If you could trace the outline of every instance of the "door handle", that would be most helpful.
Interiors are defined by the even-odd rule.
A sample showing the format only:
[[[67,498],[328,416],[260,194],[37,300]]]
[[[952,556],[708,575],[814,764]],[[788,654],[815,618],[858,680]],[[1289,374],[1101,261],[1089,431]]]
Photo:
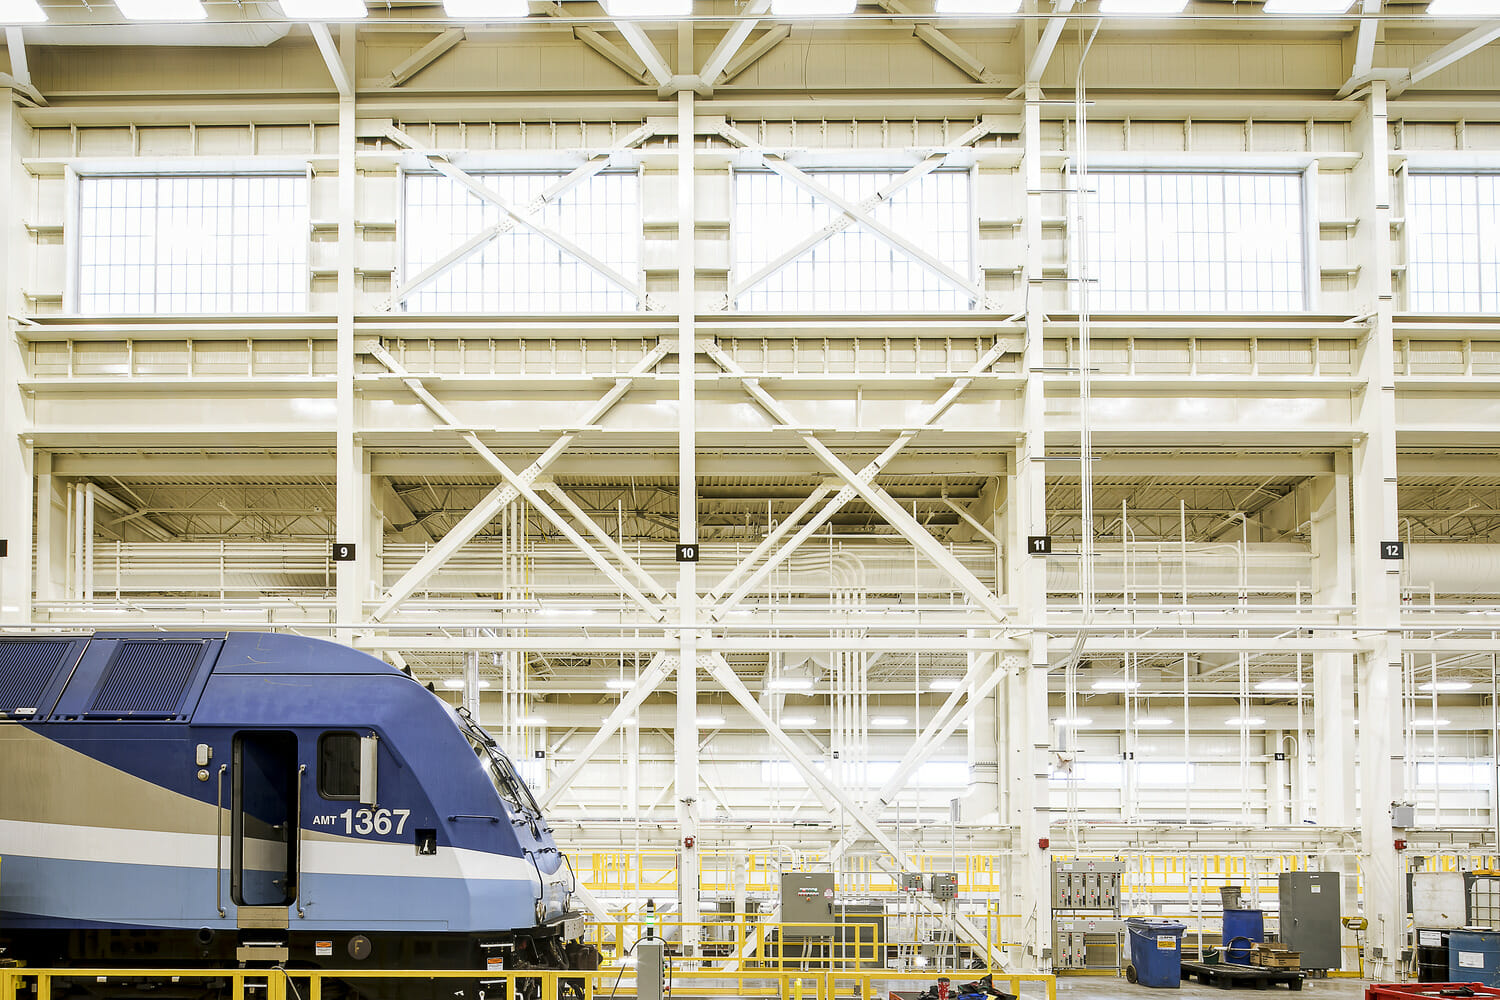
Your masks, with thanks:
[[[293,835],[296,841],[292,844],[296,857],[294,890],[298,916],[305,917],[305,910],[302,902],[301,891],[303,860],[303,847],[300,836],[301,831],[303,778],[307,770],[307,765],[301,764],[298,770],[295,797],[295,821],[293,825]]]

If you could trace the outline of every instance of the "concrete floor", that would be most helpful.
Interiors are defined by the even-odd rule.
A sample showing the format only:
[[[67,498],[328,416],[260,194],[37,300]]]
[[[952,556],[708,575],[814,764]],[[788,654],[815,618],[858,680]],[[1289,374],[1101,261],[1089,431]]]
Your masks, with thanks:
[[[1122,978],[1082,976],[1058,976],[1058,1000],[1196,1000],[1284,1000],[1295,997],[1299,1000],[1361,1000],[1369,981],[1349,978],[1307,979],[1300,992],[1292,992],[1284,986],[1273,986],[1263,990],[1240,988],[1228,991],[1194,982],[1183,982],[1179,990],[1158,990],[1129,984]]]

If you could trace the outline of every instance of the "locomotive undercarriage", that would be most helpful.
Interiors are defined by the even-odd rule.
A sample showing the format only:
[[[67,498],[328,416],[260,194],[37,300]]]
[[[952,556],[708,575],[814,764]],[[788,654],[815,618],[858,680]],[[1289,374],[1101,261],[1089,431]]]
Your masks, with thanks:
[[[141,974],[115,978],[57,976],[52,981],[52,1000],[233,1000],[232,982],[222,978],[148,974],[154,968],[178,971],[281,968],[288,974],[282,991],[288,1000],[306,1000],[307,981],[297,975],[310,970],[395,971],[405,972],[474,970],[472,977],[324,978],[320,1000],[506,1000],[510,992],[505,981],[494,976],[499,971],[591,971],[598,968],[599,954],[595,947],[563,939],[556,933],[458,934],[454,933],[249,931],[217,932],[205,928],[198,931],[150,929],[100,929],[11,932],[6,953],[34,967],[140,970]],[[517,979],[516,1000],[544,1000],[540,979]],[[562,980],[560,1000],[583,996],[582,980]],[[265,983],[246,982],[244,1000],[264,1000]]]

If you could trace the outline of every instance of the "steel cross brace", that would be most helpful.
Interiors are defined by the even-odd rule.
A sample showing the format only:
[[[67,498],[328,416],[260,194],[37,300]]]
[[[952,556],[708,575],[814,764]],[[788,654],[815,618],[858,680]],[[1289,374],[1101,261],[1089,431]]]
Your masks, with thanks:
[[[802,750],[767,713],[720,654],[712,653],[704,657],[706,670],[750,715],[784,753],[831,812],[842,810],[846,816],[864,829],[874,841],[906,870],[914,870],[914,863],[870,816],[859,805],[847,791],[811,765]],[[929,900],[917,900],[931,913],[952,920],[953,927],[972,943],[988,953],[997,966],[1003,965],[1004,955],[997,949],[991,949],[984,933],[961,915],[946,913]]]
[[[445,273],[495,239],[511,231],[523,221],[539,213],[563,194],[607,168],[614,156],[635,147],[659,133],[655,125],[648,123],[633,132],[608,150],[597,154],[552,184],[521,209],[521,216],[508,215],[500,221],[476,234],[402,284],[381,307],[390,311],[423,286]]]
[[[645,297],[645,289],[639,283],[622,274],[556,230],[530,217],[534,214],[513,205],[497,192],[448,160],[445,152],[432,149],[391,123],[385,127],[384,134],[398,145],[424,156],[435,169],[482,199],[494,205],[516,222],[524,224],[536,234],[643,301]]]
[[[1004,678],[1023,667],[1021,659],[1015,655],[1008,656],[998,665],[994,664],[995,653],[987,653],[975,659],[959,688],[952,692],[915,740],[895,769],[875,794],[870,804],[873,817],[878,820],[883,810],[906,785],[910,777],[957,728],[966,722],[980,702],[992,692]],[[836,863],[847,849],[859,839],[857,833],[847,832],[829,852],[829,861]],[[970,688],[973,694],[963,697]],[[985,669],[987,674],[980,678]]]
[[[966,292],[984,309],[998,308],[979,282],[958,272],[935,255],[914,243],[888,225],[873,218],[862,207],[788,162],[778,154],[758,144],[751,138],[725,122],[716,127],[719,134],[732,143],[760,156],[770,168],[810,193],[833,205],[857,222]],[[960,139],[961,144],[972,143],[990,132],[990,127],[980,124]]]
[[[631,688],[622,695],[620,702],[605,720],[580,753],[568,766],[561,770],[538,799],[542,810],[550,807],[584,769],[607,740],[617,732],[627,719],[657,687],[667,679],[680,664],[677,656],[658,652],[640,674]]]
[[[519,496],[537,497],[538,510],[554,522],[595,564],[653,615],[653,620],[661,621],[664,613],[639,591],[536,495],[530,486],[578,436],[573,432],[564,434],[522,472],[516,474],[474,435],[459,428],[449,412],[378,343],[368,348],[372,355],[407,384],[440,419],[459,432],[507,481],[504,486],[496,488],[401,578],[371,617],[371,621],[380,621],[403,602],[463,545],[477,534],[502,509]],[[595,423],[627,393],[636,379],[652,370],[671,350],[664,342],[646,355],[599,400],[581,419],[580,424],[586,426]]]
[[[854,495],[860,496],[914,546],[951,577],[981,607],[1002,623],[1008,618],[1003,607],[985,585],[879,486],[873,484],[874,477],[922,430],[934,423],[970,384],[1003,354],[1006,346],[999,340],[934,403],[918,426],[905,431],[875,459],[855,473],[812,433],[798,429],[789,411],[717,345],[707,341],[700,348],[725,371],[739,379],[753,399],[779,423],[796,433],[816,456],[846,484],[842,490],[779,551],[712,611],[713,620],[721,620],[731,609]]]

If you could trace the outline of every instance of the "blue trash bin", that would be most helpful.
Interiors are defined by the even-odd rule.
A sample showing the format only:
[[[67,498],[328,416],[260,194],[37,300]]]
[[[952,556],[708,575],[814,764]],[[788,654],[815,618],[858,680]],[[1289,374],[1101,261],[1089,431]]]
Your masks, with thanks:
[[[1131,961],[1135,974],[1135,981],[1144,986],[1156,988],[1179,988],[1181,980],[1181,940],[1186,925],[1175,921],[1132,918],[1127,921]]]

